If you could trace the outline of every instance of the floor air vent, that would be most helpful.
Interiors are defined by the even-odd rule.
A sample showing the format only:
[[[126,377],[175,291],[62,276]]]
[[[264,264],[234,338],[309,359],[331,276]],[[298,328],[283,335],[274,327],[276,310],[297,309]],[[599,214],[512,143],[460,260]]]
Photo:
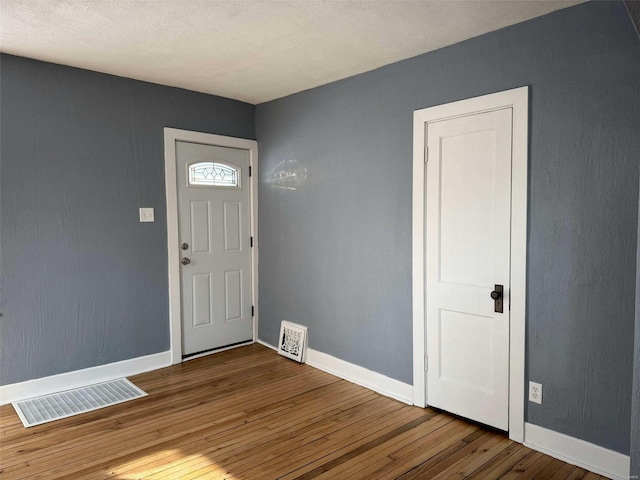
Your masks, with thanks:
[[[282,321],[281,326],[278,349],[278,353],[284,356],[302,363],[306,362],[307,331],[307,327],[286,321]]]
[[[79,414],[142,397],[148,394],[136,386],[127,379],[123,378],[111,381],[21,401],[12,404],[25,427],[30,427]]]

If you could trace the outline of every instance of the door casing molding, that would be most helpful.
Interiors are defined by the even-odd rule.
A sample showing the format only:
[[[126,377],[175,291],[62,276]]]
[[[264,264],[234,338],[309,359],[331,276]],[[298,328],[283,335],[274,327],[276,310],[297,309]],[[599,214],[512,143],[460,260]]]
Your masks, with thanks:
[[[249,164],[253,174],[249,178],[249,188],[251,220],[250,225],[253,244],[251,255],[251,294],[254,311],[252,322],[252,341],[256,341],[258,322],[258,230],[257,208],[258,196],[258,184],[257,180],[258,158],[257,141],[224,136],[165,127],[164,132],[165,160],[165,183],[167,222],[168,278],[170,329],[170,347],[172,364],[182,363],[182,327],[178,219],[177,186],[176,153],[175,145],[176,141],[181,141],[246,150],[249,154]]]
[[[526,252],[527,242],[527,187],[528,153],[528,86],[414,111],[413,155],[412,265],[413,331],[413,401],[416,406],[427,407],[425,359],[426,350],[425,305],[425,237],[426,127],[428,123],[507,108],[511,108],[513,112],[512,147],[511,208],[510,297],[509,398],[509,438],[520,443],[524,442],[525,361]]]

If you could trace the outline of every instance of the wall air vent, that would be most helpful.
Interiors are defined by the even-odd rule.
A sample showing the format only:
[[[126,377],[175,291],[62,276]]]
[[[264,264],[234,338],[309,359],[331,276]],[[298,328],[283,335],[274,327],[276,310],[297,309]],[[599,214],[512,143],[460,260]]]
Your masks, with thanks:
[[[282,321],[281,325],[278,348],[278,353],[303,364],[306,360],[307,336],[307,327],[286,321]]]

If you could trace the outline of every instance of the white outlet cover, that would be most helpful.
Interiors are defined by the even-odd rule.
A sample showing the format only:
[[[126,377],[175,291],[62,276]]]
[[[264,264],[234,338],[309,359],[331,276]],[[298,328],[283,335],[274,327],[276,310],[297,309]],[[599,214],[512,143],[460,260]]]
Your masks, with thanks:
[[[529,401],[535,403],[542,404],[542,398],[543,388],[542,384],[530,381],[529,384]]]
[[[154,222],[154,208],[139,208],[139,212],[140,222]]]

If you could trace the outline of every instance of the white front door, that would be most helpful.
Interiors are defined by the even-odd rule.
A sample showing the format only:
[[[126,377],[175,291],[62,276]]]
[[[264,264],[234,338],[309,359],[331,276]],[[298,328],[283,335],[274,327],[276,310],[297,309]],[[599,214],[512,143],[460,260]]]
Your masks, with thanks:
[[[182,335],[182,355],[184,356],[253,340],[251,293],[251,256],[249,166],[250,162],[248,150],[181,141],[175,141],[179,226]]]
[[[498,110],[428,123],[426,134],[428,157],[426,168],[426,330],[428,363],[427,380],[427,404],[507,431],[509,426],[509,326],[512,127],[512,108]],[[495,291],[502,295],[495,301],[491,295]]]

